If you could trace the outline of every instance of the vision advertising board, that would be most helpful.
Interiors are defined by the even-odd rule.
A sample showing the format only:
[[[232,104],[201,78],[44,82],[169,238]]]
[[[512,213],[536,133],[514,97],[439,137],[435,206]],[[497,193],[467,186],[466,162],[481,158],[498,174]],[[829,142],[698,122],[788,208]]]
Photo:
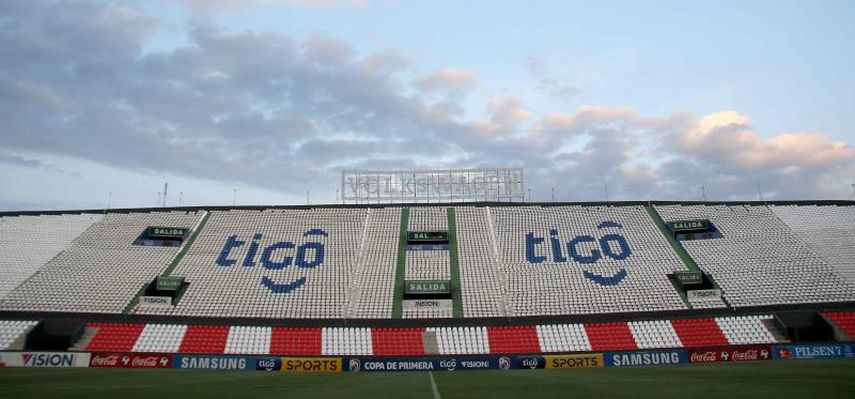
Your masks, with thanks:
[[[139,300],[139,308],[172,308],[172,298],[165,296],[141,296]]]
[[[88,367],[90,360],[90,353],[56,352],[0,352],[0,363],[8,367],[42,367],[49,368],[58,367],[62,368],[71,367]]]

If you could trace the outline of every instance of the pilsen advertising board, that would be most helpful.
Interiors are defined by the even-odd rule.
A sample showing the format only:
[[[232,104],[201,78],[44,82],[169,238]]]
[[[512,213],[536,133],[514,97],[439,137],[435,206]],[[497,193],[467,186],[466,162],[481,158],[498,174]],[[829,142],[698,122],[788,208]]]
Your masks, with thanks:
[[[688,350],[688,362],[693,363],[735,362],[750,361],[763,361],[772,360],[772,348],[768,345],[757,345],[759,346],[727,347],[693,348]]]
[[[851,358],[855,357],[855,345],[849,344],[807,344],[805,345],[776,345],[772,347],[773,351],[773,358],[777,360],[798,360],[821,359],[830,359]]]
[[[105,352],[99,353],[91,353],[89,366],[96,368],[172,368],[172,354],[148,354],[126,353],[109,353]]]

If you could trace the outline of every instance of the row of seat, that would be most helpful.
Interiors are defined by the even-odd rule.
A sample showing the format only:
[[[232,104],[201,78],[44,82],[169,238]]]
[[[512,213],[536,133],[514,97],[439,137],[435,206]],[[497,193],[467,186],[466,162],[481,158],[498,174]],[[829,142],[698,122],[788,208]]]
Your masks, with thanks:
[[[174,308],[135,308],[134,313],[208,317],[299,318],[392,318],[403,207],[382,208],[288,209],[163,212],[158,211],[100,215],[14,216],[0,219],[0,311],[121,313],[145,284],[163,272],[180,251],[175,247],[145,247],[131,245],[147,226],[194,228],[205,213],[209,220],[171,275],[185,277],[190,286]],[[667,276],[686,269],[644,206],[534,206],[484,207],[454,206],[463,317],[501,317],[681,310],[687,307]],[[722,238],[686,241],[682,244],[698,265],[718,283],[728,304],[737,307],[765,305],[855,301],[852,235],[855,207],[812,206],[655,205],[664,220],[710,219],[722,234]],[[449,251],[409,252],[404,278],[450,279]],[[409,230],[441,231],[450,227],[448,207],[410,207]],[[449,309],[405,312],[405,317],[451,317]]]
[[[319,355],[417,355],[429,353],[448,354],[539,353],[585,351],[597,351],[771,343],[777,342],[765,322],[772,316],[742,316],[732,317],[600,323],[478,327],[374,328],[295,328],[252,326],[218,326],[109,323],[90,323],[86,326],[96,332],[84,349],[95,351],[136,351],[141,352]]]
[[[39,323],[36,321],[12,320],[0,320],[0,350],[6,350],[17,341],[31,329]]]

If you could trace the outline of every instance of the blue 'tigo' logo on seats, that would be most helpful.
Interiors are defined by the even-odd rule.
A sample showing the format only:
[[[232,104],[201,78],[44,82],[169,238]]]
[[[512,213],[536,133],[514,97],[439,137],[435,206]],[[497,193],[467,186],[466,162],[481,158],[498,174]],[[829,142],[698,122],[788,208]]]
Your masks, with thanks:
[[[260,258],[258,254],[262,233],[254,234],[242,263],[242,267],[253,267],[257,265],[257,261],[261,263],[261,267],[270,270],[281,270],[293,264],[302,269],[313,269],[323,264],[325,252],[324,244],[320,242],[307,242],[299,245],[286,241],[276,242],[265,247],[261,251]],[[306,282],[306,277],[301,277],[289,282],[277,282],[268,277],[263,276],[260,283],[274,293],[283,294],[289,293],[303,286]],[[246,245],[246,241],[239,240],[237,235],[231,235],[227,239],[216,261],[217,265],[224,267],[234,266],[239,261],[230,258],[233,249]],[[321,236],[328,237],[328,233],[321,229],[315,228],[304,233],[303,237]]]
[[[539,247],[544,244],[545,239],[536,235],[532,232],[526,233],[526,260],[530,263],[541,263],[547,260],[550,253],[554,262],[559,263],[564,263],[568,261],[568,256],[572,261],[583,264],[595,264],[605,256],[617,260],[624,260],[632,254],[629,244],[624,236],[614,233],[605,234],[598,238],[590,235],[580,235],[573,238],[564,245],[560,240],[556,229],[549,229],[550,247],[551,251],[547,251],[547,255],[539,255]],[[605,276],[586,270],[582,271],[585,277],[595,283],[602,286],[613,286],[619,284],[628,274],[627,269],[621,268],[617,273]],[[600,230],[610,228],[623,228],[619,223],[612,221],[603,221],[596,227]],[[589,251],[585,251],[579,247],[588,247]],[[564,249],[565,247],[567,255],[565,257]]]

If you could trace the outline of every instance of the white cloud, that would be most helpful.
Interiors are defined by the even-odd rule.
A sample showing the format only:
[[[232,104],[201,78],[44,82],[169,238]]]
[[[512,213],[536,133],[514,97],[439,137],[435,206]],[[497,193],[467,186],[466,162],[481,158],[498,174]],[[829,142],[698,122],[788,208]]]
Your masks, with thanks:
[[[463,89],[474,84],[475,80],[475,75],[473,71],[450,68],[446,68],[435,72],[421,79],[417,83],[418,87],[424,90],[448,90]]]
[[[193,6],[203,8],[226,7],[230,8],[241,7],[249,7],[257,5],[270,4],[287,4],[301,6],[318,6],[327,7],[332,6],[355,7],[363,7],[367,5],[368,0],[185,0]]]
[[[238,182],[286,194],[310,190],[332,199],[340,168],[419,168],[524,165],[535,198],[543,199],[550,187],[561,187],[559,200],[602,200],[606,184],[613,199],[686,198],[686,187],[705,185],[711,199],[753,198],[759,182],[772,198],[810,198],[834,196],[855,171],[855,155],[850,145],[821,133],[758,134],[749,124],[749,117],[730,110],[697,118],[687,111],[666,115],[643,115],[631,107],[584,106],[536,115],[521,99],[510,95],[486,102],[482,119],[466,119],[460,97],[436,95],[438,91],[469,87],[475,83],[475,73],[465,69],[447,68],[408,82],[400,72],[411,62],[392,50],[362,55],[346,41],[319,35],[301,42],[280,34],[233,33],[197,20],[189,30],[189,44],[168,51],[140,52],[156,22],[148,16],[97,3],[71,1],[62,3],[18,3],[12,8],[0,2],[0,13],[28,21],[24,24],[0,24],[0,44],[5,56],[0,59],[0,143],[5,163],[31,165],[21,154],[27,152],[77,158],[124,171],[178,175],[233,185]]]

